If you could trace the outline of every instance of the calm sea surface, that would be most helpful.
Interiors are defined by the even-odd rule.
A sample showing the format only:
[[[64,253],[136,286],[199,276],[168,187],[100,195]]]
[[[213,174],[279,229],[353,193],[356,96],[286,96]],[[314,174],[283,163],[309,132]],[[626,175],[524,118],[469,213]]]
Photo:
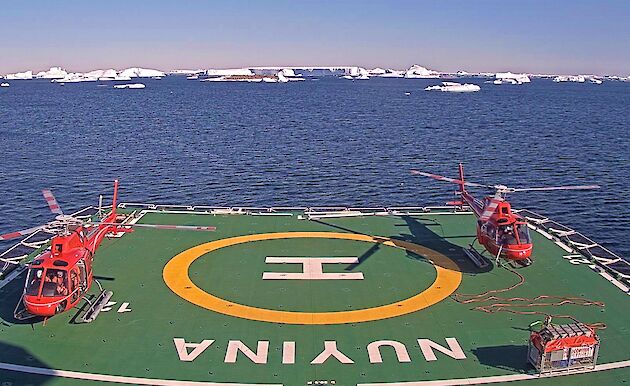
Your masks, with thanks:
[[[145,90],[119,90],[90,83],[58,85],[43,81],[13,81],[10,88],[0,88],[0,233],[37,225],[52,218],[41,195],[41,188],[52,188],[65,212],[96,203],[99,193],[110,194],[112,179],[120,178],[122,201],[238,206],[383,205],[437,205],[452,199],[453,186],[409,175],[410,167],[456,177],[458,161],[464,162],[469,180],[492,184],[500,183],[517,187],[572,184],[600,184],[603,188],[597,191],[520,193],[510,196],[514,205],[538,211],[577,229],[626,257],[630,256],[630,113],[630,83],[578,84],[557,84],[545,79],[522,86],[497,86],[481,83],[481,92],[469,94],[432,93],[421,90],[435,80],[376,79],[354,82],[331,78],[284,84],[203,83],[172,77],[161,80],[145,80]]]

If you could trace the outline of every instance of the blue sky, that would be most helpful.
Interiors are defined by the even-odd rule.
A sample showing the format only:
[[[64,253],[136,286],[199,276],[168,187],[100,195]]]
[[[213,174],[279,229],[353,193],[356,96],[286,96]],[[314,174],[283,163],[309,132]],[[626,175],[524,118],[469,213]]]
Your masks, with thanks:
[[[139,0],[79,1],[71,0],[49,1],[32,0],[3,2],[0,8],[0,74],[28,69],[41,70],[57,64],[74,71],[85,71],[99,68],[141,66],[167,70],[175,68],[217,68],[274,65],[356,65],[368,67],[406,68],[415,63],[439,70],[499,71],[503,70],[554,73],[630,74],[630,1],[552,0],[510,1],[506,0],[364,1],[351,0],[331,1],[205,1],[197,0],[179,1]]]

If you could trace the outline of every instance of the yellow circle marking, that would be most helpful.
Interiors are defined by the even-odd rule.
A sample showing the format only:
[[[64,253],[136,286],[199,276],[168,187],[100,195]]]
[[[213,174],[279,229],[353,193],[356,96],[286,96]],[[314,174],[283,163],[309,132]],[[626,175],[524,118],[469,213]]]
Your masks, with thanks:
[[[252,320],[277,323],[308,325],[322,325],[352,323],[372,321],[395,317],[421,310],[442,301],[456,290],[461,282],[462,275],[455,263],[442,254],[420,245],[389,238],[347,233],[319,232],[288,232],[284,233],[268,233],[234,237],[206,243],[193,247],[173,257],[166,265],[163,271],[163,278],[168,287],[176,294],[189,302],[206,309],[227,315]],[[284,311],[247,306],[222,299],[202,290],[192,282],[188,274],[190,266],[196,259],[210,252],[226,247],[256,241],[294,238],[318,238],[352,240],[370,242],[401,248],[425,257],[433,263],[438,275],[429,288],[407,299],[386,305],[356,310],[332,312],[302,312]]]

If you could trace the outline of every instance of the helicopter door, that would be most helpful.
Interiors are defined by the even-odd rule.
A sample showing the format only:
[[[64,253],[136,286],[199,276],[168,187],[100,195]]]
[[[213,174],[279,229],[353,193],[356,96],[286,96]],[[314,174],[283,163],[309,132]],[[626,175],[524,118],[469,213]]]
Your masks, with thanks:
[[[78,273],[79,284],[81,289],[81,292],[84,292],[87,288],[87,275],[85,266],[85,262],[83,260],[79,260],[77,263],[76,268],[77,266],[79,272]]]
[[[71,302],[73,303],[78,299],[81,294],[80,279],[80,270],[79,268],[75,266],[70,272],[70,293],[72,294],[71,298]]]

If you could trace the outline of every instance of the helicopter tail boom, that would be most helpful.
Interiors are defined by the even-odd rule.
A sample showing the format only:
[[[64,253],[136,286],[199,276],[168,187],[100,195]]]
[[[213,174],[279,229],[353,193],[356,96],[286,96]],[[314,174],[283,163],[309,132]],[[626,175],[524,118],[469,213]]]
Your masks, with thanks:
[[[118,184],[118,179],[115,179],[114,182],[114,189],[112,205],[112,212],[110,213],[115,214],[116,212],[117,202]]]

